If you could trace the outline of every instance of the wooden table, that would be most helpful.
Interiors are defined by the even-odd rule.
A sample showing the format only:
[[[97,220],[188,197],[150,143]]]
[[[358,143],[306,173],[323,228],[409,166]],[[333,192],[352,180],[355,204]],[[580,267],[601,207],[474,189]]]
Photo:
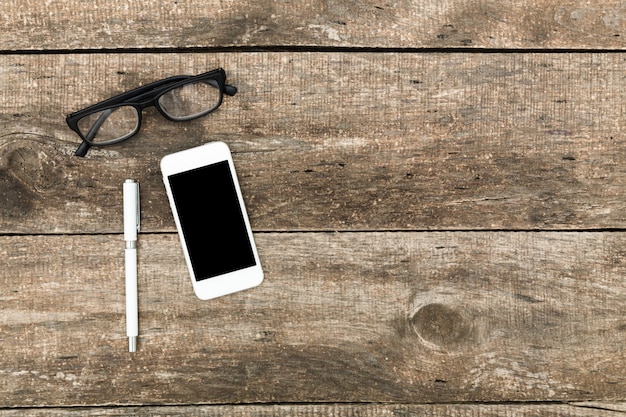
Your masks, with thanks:
[[[626,217],[624,195],[626,188],[626,9],[622,1],[532,0],[528,2],[440,0],[356,1],[146,1],[17,0],[0,5],[0,289],[0,416],[86,415],[195,416],[619,416],[626,412]],[[163,155],[216,140],[226,141],[232,150],[266,276],[261,287],[208,302],[194,297],[157,165]],[[80,140],[64,123],[66,114],[142,84],[171,75],[200,73],[221,66],[240,92],[207,117],[184,123],[168,122],[153,109],[145,111],[141,134],[121,144],[92,150],[86,159],[72,155]],[[126,352],[122,218],[122,183],[128,177],[141,183],[142,231],[138,239],[140,340],[136,354]]]

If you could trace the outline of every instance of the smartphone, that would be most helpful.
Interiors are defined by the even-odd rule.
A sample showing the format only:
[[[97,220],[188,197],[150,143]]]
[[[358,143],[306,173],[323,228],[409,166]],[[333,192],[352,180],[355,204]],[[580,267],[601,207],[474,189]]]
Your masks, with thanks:
[[[230,150],[224,142],[212,142],[208,144],[167,155],[162,158],[160,165],[166,190],[195,293],[199,299],[207,300],[257,286],[263,281],[263,273],[235,170]]]

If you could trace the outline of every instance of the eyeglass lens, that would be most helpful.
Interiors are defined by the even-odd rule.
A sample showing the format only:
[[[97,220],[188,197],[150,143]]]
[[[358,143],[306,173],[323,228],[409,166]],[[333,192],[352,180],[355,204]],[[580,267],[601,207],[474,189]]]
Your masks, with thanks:
[[[213,80],[208,80],[184,85],[168,91],[160,96],[156,104],[171,119],[179,121],[189,120],[206,114],[218,107],[221,101],[221,94],[218,83]],[[135,106],[121,104],[119,106],[87,115],[78,121],[78,127],[82,135],[93,144],[105,144],[125,139],[136,133],[139,128],[140,118],[138,110]]]
[[[197,82],[198,83],[187,84],[175,89],[171,90],[159,97],[158,104],[162,110],[171,118],[175,120],[189,120],[207,113],[213,110],[220,104],[221,94],[217,83]]]
[[[139,126],[139,116],[136,108],[132,106],[120,106],[114,108],[105,110],[87,115],[78,121],[78,127],[84,137],[93,143],[98,144],[102,144],[128,137],[135,133]]]

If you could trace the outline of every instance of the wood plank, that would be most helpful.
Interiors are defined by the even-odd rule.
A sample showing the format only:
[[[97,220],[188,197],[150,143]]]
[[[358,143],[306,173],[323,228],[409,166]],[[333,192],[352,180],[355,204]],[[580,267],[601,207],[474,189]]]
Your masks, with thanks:
[[[264,233],[256,235],[267,280],[258,288],[205,303],[194,297],[175,234],[141,234],[139,243],[140,341],[138,353],[128,354],[124,323],[123,247],[120,235],[48,236],[0,236],[0,287],[4,288],[0,313],[0,407],[112,405],[379,402],[425,403],[540,401],[618,401],[626,390],[626,323],[624,233],[543,232],[539,233],[457,232],[421,233]],[[571,415],[587,415],[585,410],[575,410]]]
[[[597,229],[626,227],[624,198],[626,147],[624,112],[626,92],[623,70],[625,54],[574,54],[228,53],[212,54],[0,55],[0,229],[1,233],[117,233],[121,227],[121,184],[127,176],[141,181],[145,231],[173,231],[173,224],[161,181],[158,162],[163,155],[214,140],[224,140],[232,147],[254,230],[316,230]],[[198,120],[180,124],[166,121],[153,110],[146,112],[141,134],[123,144],[92,151],[86,160],[72,156],[79,139],[64,125],[65,114],[146,82],[169,75],[200,72],[219,66],[226,68],[230,81],[241,90],[235,97],[228,97],[217,112]]]
[[[234,417],[300,417],[317,416],[340,417],[407,417],[411,416],[430,417],[499,417],[503,416],[530,417],[544,416],[557,417],[623,417],[623,413],[608,410],[583,408],[564,404],[496,405],[453,404],[449,405],[378,404],[305,404],[303,405],[259,405],[207,406],[167,406],[153,407],[149,406],[135,407],[64,408],[58,409],[53,408],[35,409],[0,410],[0,417],[18,417],[94,416],[125,416],[130,415],[139,417],[176,416],[215,417],[229,416]]]
[[[275,0],[262,2],[235,0],[226,3],[216,0],[192,0],[168,2],[135,1],[131,4],[117,1],[50,0],[45,2],[29,0],[0,3],[0,50],[36,50],[151,48],[304,46],[394,48],[573,48],[624,49],[626,37],[626,8],[621,0],[606,0],[598,4],[582,0],[537,0],[518,2],[512,0],[471,2],[460,0],[414,0],[341,2],[309,1],[305,3]]]

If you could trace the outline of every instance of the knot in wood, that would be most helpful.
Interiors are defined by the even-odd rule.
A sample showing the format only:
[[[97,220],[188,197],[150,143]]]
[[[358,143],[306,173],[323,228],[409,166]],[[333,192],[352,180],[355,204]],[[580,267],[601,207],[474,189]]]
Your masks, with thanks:
[[[423,341],[436,347],[446,350],[457,350],[467,345],[473,338],[473,333],[471,324],[456,310],[443,304],[437,303],[432,303],[420,307],[413,315],[410,319],[411,324],[414,330]]]

